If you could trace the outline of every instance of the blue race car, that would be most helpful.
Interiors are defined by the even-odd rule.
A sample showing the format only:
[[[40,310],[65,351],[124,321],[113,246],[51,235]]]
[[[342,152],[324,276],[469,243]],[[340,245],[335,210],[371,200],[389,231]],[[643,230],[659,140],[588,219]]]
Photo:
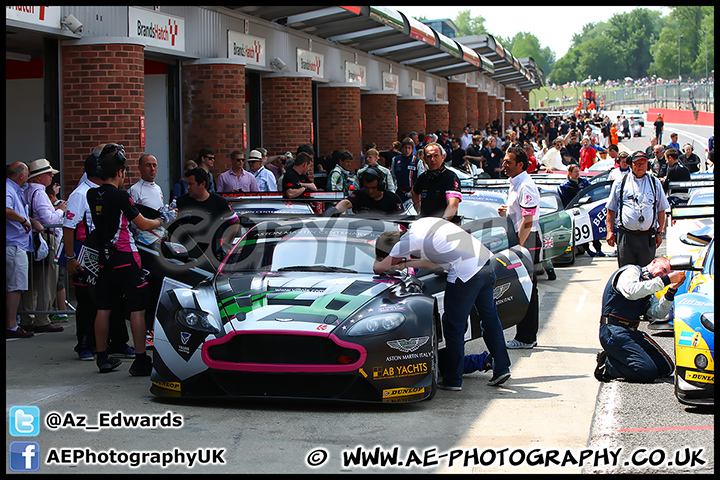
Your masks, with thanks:
[[[692,255],[681,255],[671,258],[672,268],[690,270],[683,285],[679,289],[674,300],[674,328],[676,367],[675,374],[675,395],[681,403],[691,405],[714,405],[714,239],[699,254],[694,261]]]

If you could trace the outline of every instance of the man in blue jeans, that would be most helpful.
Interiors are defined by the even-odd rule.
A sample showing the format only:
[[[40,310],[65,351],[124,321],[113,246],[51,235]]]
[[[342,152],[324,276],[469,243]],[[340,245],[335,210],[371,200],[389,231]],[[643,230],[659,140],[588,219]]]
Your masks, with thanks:
[[[438,387],[447,390],[460,391],[462,387],[462,375],[464,371],[464,331],[472,306],[476,307],[482,320],[483,338],[494,360],[493,375],[487,384],[494,386],[504,383],[510,376],[510,361],[505,344],[502,326],[499,319],[493,293],[496,277],[490,261],[492,254],[480,241],[458,226],[441,218],[426,217],[413,222],[407,232],[393,231],[381,233],[376,242],[376,260],[373,268],[375,273],[380,274],[394,267],[402,269],[409,267],[430,269],[440,267],[448,272],[444,301],[445,315],[443,319],[443,330],[447,348],[440,351],[439,370],[443,378]]]

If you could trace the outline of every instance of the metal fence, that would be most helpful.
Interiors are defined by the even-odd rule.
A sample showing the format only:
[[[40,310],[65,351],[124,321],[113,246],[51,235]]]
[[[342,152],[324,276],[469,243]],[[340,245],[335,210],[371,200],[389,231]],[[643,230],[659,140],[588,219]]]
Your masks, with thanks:
[[[651,108],[663,108],[707,112],[714,112],[714,80],[708,84],[702,83],[664,83],[660,84],[654,83],[605,88],[593,87],[597,95],[597,103],[602,102],[605,110],[619,110],[627,106],[638,107],[645,111]],[[577,104],[578,99],[582,98],[582,92],[589,87],[577,86],[551,88],[545,87],[533,92],[537,99],[545,99],[543,109],[561,109],[574,108]]]
[[[47,278],[46,272],[50,268],[57,251],[56,246],[49,249],[47,262],[35,262],[30,254],[28,274],[28,290],[22,293],[23,298],[18,312],[17,313],[22,316],[39,314],[56,315],[64,314],[69,316],[74,315],[75,309],[69,301],[70,288],[69,275],[65,268],[55,265],[58,270],[58,281],[62,281],[65,289],[65,304],[63,309],[49,310],[43,308],[51,302],[55,303],[57,298],[46,299],[48,289],[46,284]],[[54,235],[51,229],[58,228],[62,228],[62,224],[53,224],[51,225],[42,225],[45,229],[42,235],[47,243],[51,245],[49,241],[50,235]],[[34,292],[37,292],[37,301],[29,301]],[[55,284],[55,288],[50,287],[49,291],[55,293],[57,289]],[[29,304],[33,305],[31,309],[26,308]],[[36,275],[36,270],[40,274]]]

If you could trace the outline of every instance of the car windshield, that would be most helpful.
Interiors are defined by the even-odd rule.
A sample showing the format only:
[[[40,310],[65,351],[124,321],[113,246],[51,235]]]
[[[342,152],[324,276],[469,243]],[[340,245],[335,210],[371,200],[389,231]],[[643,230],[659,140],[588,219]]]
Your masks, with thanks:
[[[375,257],[375,240],[383,230],[376,226],[360,225],[332,225],[325,223],[314,224],[314,222],[282,224],[271,222],[264,222],[250,230],[233,248],[220,267],[219,272],[224,275],[239,272],[282,272],[291,271],[357,273],[372,274]]]
[[[501,203],[498,203],[483,201],[468,199],[463,199],[458,206],[458,214],[468,219],[474,220],[492,217],[499,217],[497,209]]]

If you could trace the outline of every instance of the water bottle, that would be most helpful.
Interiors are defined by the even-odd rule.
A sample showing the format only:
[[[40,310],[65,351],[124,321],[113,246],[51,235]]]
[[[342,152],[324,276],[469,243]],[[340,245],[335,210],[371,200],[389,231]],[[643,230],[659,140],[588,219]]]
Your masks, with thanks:
[[[177,204],[176,199],[173,199],[169,207],[171,209],[176,209],[177,207],[176,202]]]

